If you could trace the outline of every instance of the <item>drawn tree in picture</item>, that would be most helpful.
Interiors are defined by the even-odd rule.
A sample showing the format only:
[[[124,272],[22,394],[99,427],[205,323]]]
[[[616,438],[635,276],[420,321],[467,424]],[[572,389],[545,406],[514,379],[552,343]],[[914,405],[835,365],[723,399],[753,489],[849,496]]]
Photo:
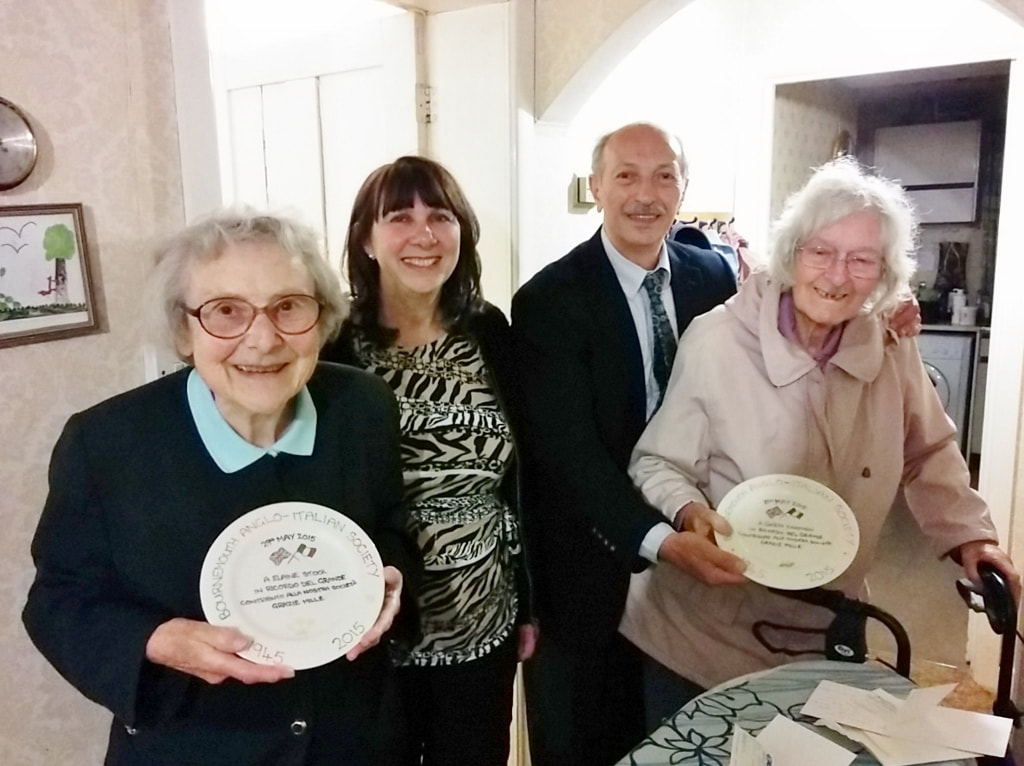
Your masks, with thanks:
[[[54,293],[54,303],[68,303],[66,266],[65,261],[73,257],[76,249],[74,234],[65,224],[56,224],[47,228],[44,234],[43,245],[46,261],[55,261],[55,275],[52,289]]]

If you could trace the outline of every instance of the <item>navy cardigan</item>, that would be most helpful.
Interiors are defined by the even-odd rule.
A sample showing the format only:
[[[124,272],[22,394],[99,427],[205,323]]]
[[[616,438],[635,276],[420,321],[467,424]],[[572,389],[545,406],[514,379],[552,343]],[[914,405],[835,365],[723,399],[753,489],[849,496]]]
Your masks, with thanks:
[[[22,617],[31,639],[57,670],[83,694],[114,712],[107,764],[251,764],[376,763],[387,725],[382,704],[389,664],[386,650],[379,646],[352,662],[341,659],[274,684],[246,685],[230,680],[216,686],[145,659],[145,644],[156,626],[174,617],[202,620],[198,574],[208,547],[226,525],[247,511],[272,502],[300,500],[331,506],[351,517],[373,537],[386,564],[396,565],[404,574],[403,614],[415,623],[414,592],[421,565],[417,548],[404,529],[397,406],[387,386],[371,375],[337,365],[319,364],[308,384],[319,417],[313,455],[265,457],[236,473],[224,474],[207,454],[190,415],[186,394],[187,369],[118,396],[70,418],[54,450],[50,468],[50,490],[31,548],[38,570]],[[306,722],[299,736],[292,729],[295,722]]]

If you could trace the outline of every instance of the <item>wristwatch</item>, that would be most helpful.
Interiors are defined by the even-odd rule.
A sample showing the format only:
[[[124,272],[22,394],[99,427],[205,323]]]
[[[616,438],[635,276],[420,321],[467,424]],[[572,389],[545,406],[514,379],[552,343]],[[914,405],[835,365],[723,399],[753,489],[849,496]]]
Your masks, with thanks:
[[[21,110],[6,99],[0,98],[0,190],[10,189],[23,182],[31,173],[36,163],[38,150],[35,136],[27,118]]]

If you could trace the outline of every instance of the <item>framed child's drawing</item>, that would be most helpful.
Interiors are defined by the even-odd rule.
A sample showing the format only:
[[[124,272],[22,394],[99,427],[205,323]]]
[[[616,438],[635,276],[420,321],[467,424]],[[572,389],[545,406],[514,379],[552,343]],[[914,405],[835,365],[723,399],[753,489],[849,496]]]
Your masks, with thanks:
[[[92,288],[81,203],[13,206],[0,206],[0,348],[96,332],[98,324]]]

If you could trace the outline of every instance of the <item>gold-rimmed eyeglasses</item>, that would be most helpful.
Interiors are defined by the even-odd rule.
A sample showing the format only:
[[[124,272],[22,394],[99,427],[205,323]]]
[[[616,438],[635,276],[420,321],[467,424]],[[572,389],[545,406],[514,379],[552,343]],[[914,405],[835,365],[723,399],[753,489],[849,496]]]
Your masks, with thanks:
[[[836,248],[819,244],[800,245],[796,251],[803,265],[816,270],[825,270],[837,261],[845,263],[847,271],[851,276],[858,278],[877,278],[882,274],[883,262],[880,254],[872,250],[860,250],[848,251],[841,254]]]
[[[312,296],[301,294],[284,295],[264,307],[258,307],[241,298],[229,297],[216,298],[206,301],[196,308],[182,306],[187,315],[195,317],[204,331],[214,337],[222,339],[232,339],[240,337],[248,331],[258,314],[264,314],[279,332],[288,335],[300,335],[310,330],[316,325],[322,310],[322,304]]]

